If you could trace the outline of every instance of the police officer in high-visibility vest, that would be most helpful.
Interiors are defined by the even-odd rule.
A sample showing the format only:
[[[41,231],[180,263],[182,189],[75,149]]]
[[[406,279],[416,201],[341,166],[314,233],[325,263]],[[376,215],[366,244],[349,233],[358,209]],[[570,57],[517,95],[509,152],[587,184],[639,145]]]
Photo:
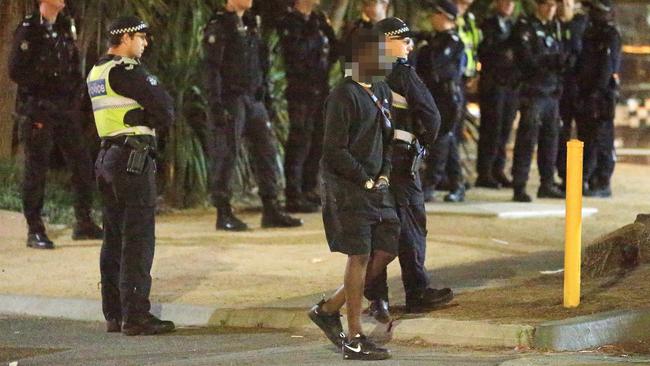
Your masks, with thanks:
[[[87,84],[92,103],[97,130],[102,142],[96,165],[96,174],[99,189],[103,199],[103,214],[105,235],[100,259],[103,311],[108,332],[121,332],[128,335],[167,333],[175,328],[171,321],[163,321],[150,314],[149,294],[151,287],[150,272],[153,260],[155,241],[154,235],[156,191],[155,179],[156,169],[155,153],[156,145],[156,130],[166,129],[172,124],[174,116],[172,99],[155,76],[149,73],[139,60],[147,44],[148,25],[135,17],[120,17],[109,26],[109,50],[94,66],[87,78]]]

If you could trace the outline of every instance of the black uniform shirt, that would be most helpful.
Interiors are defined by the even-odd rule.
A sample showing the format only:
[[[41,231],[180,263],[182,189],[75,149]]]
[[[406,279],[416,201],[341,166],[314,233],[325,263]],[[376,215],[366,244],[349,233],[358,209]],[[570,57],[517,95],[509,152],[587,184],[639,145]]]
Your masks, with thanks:
[[[286,14],[279,23],[278,28],[288,83],[287,93],[302,97],[304,93],[323,93],[327,88],[330,68],[337,58],[336,43],[336,36],[324,13],[315,11],[306,17],[297,10],[292,10]]]
[[[352,183],[359,188],[369,179],[376,179],[382,175],[389,176],[391,168],[390,158],[390,144],[393,132],[392,126],[386,126],[377,106],[361,85],[348,77],[331,92],[326,102],[325,109],[325,131],[324,135],[322,165],[325,171]],[[372,85],[372,91],[386,108],[390,108],[392,101],[391,92],[386,82],[380,82]]]
[[[535,16],[519,19],[512,34],[515,45],[515,55],[522,74],[522,95],[557,95],[561,94],[562,74],[567,60],[562,50],[561,35],[561,28],[559,22],[553,21],[544,24]]]
[[[436,138],[441,122],[441,118],[440,113],[431,94],[414,69],[403,58],[394,64],[392,72],[387,78],[387,82],[392,91],[404,97],[408,105],[408,115],[401,113],[393,113],[400,118],[395,118],[395,128],[407,131],[417,136],[421,143],[428,145],[433,144]],[[411,119],[409,115],[415,116],[415,120]]]
[[[75,45],[74,34],[71,19],[59,14],[55,23],[50,25],[37,11],[33,14],[28,16],[20,23],[15,32],[10,52],[9,65],[9,74],[12,80],[19,85],[19,98],[24,99],[29,96],[45,99],[62,107],[73,102],[73,98],[77,97],[83,86],[78,50]]]
[[[578,85],[580,90],[580,94],[584,97],[592,96],[597,94],[611,96],[618,86],[613,76],[614,74],[619,72],[621,60],[621,35],[613,23],[594,23],[592,22],[587,29],[584,36],[583,47],[578,63],[577,69],[578,73]]]
[[[121,64],[111,69],[108,77],[111,88],[118,94],[137,101],[144,109],[144,111],[132,111],[127,114],[125,118],[125,123],[132,126],[139,125],[143,125],[163,131],[173,123],[174,117],[174,109],[173,100],[156,77],[149,73],[143,65]],[[109,55],[105,55],[98,61],[97,65],[101,65],[115,58],[119,59],[119,56]]]
[[[266,83],[269,67],[268,50],[261,38],[258,17],[249,12],[244,13],[241,19],[235,13],[220,9],[205,27],[203,40],[204,52],[204,80],[210,104],[213,111],[222,109],[223,97],[234,97],[245,94],[259,96],[263,94],[267,87]]]
[[[517,73],[518,69],[515,63],[513,45],[510,37],[514,23],[510,18],[506,18],[498,15],[495,15],[486,19],[481,25],[481,30],[484,38],[478,47],[478,58],[481,64],[481,74],[482,78],[488,78],[488,81],[493,81],[503,85],[514,85],[518,80]]]

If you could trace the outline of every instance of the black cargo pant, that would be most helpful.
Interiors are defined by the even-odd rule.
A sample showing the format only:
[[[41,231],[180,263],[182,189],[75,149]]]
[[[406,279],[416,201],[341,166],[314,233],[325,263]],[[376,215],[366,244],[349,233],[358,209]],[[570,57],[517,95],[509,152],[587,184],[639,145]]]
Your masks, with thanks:
[[[285,149],[285,161],[284,166],[286,181],[286,198],[298,197],[304,192],[314,191],[318,186],[319,162],[322,154],[323,132],[323,109],[325,93],[314,95],[305,95],[299,98],[295,96],[287,96],[288,109],[290,124],[289,135]]]
[[[251,154],[250,161],[256,176],[260,196],[264,199],[273,199],[277,197],[279,170],[277,144],[267,112],[262,102],[249,95],[229,96],[224,96],[224,105],[229,116],[225,121],[212,121],[213,133],[208,141],[208,151],[212,165],[211,187],[213,204],[218,207],[229,204],[232,194],[232,180],[237,158],[243,143],[248,142],[247,146]]]
[[[415,296],[429,286],[429,276],[425,268],[426,250],[426,215],[423,192],[419,174],[414,177],[410,174],[410,170],[412,161],[409,152],[396,146],[394,152],[392,161],[393,169],[391,176],[391,192],[395,197],[397,214],[400,220],[400,231],[398,255],[406,297]],[[385,268],[373,283],[366,286],[365,295],[369,300],[382,299],[388,302],[387,272]]]
[[[566,143],[570,140],[572,131],[573,121],[575,120],[577,125],[578,113],[578,93],[577,82],[574,77],[570,77],[569,82],[565,82],[562,95],[559,104],[559,110],[561,121],[561,128],[559,133],[558,150],[556,164],[557,172],[561,180],[565,181],[567,166],[566,168],[567,150]]]
[[[507,85],[501,85],[494,81],[485,81],[480,80],[480,93],[479,98],[481,115],[479,133],[477,164],[477,172],[479,177],[489,177],[504,171],[506,164],[506,146],[508,142],[518,107],[518,94],[515,88]]]
[[[83,139],[83,135],[75,112],[69,111],[38,112],[32,118],[25,118],[22,122],[21,133],[25,148],[25,165],[22,197],[24,214],[27,222],[29,233],[41,233],[45,231],[41,216],[44,201],[46,177],[50,164],[50,158],[54,147],[59,148],[71,173],[71,180],[74,197],[74,207],[77,221],[89,220],[91,211],[93,179],[92,161]]]
[[[579,140],[584,141],[583,174],[583,181],[588,183],[592,186],[589,188],[608,187],[615,168],[616,159],[614,144],[614,139],[615,133],[614,126],[613,113],[608,116],[604,115],[600,116],[586,113],[578,117],[576,121],[578,136]],[[603,100],[598,104],[606,105],[609,101]]]
[[[456,139],[456,135],[453,130],[446,133],[440,133],[430,150],[430,154],[427,159],[427,167],[425,171],[426,177],[426,184],[437,188],[445,179],[450,190],[454,190],[461,187],[464,182],[461,166],[455,164],[450,166],[449,161],[455,159],[449,156],[459,156],[459,145]]]
[[[155,159],[147,157],[144,173],[139,175],[128,173],[126,169],[131,149],[120,144],[115,144],[101,149],[95,164],[98,186],[103,202],[103,214],[104,238],[100,256],[101,287],[103,311],[106,319],[138,319],[147,316],[150,309],[151,269],[154,256],[155,240],[155,218],[156,186],[155,180],[156,170]]]
[[[522,97],[520,101],[521,118],[517,132],[515,144],[513,167],[512,168],[513,184],[514,188],[524,187],[528,181],[533,154],[537,144],[537,163],[542,184],[552,184],[554,180],[559,128],[559,102],[557,97],[544,95]]]

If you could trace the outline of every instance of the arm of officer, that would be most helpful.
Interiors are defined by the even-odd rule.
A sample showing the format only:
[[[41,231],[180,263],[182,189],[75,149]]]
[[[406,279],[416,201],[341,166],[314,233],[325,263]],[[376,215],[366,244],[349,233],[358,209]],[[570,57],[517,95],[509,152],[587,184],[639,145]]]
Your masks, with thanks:
[[[530,73],[534,73],[542,67],[540,63],[540,57],[534,53],[532,44],[534,35],[534,29],[527,23],[520,22],[515,27],[512,34],[515,54],[519,62],[519,67],[525,74]]]
[[[16,83],[29,89],[36,87],[39,81],[35,72],[33,72],[33,63],[35,60],[35,49],[36,45],[31,38],[32,27],[29,22],[25,21],[19,25],[14,34],[10,51],[9,64],[9,77]]]
[[[114,91],[119,94],[137,101],[144,109],[146,117],[145,123],[150,127],[160,130],[165,130],[173,123],[174,117],[174,113],[173,100],[156,77],[147,72],[146,68],[142,66],[127,67],[119,66],[113,68],[109,75],[109,82]]]
[[[606,33],[606,38],[603,42],[607,46],[603,48],[600,56],[600,60],[590,60],[590,62],[595,62],[599,65],[597,74],[593,76],[596,81],[596,90],[605,94],[609,92],[612,88],[611,81],[612,83],[612,76],[617,73],[618,55],[620,55],[621,43],[620,38],[617,31],[612,30]]]
[[[484,65],[488,62],[492,60],[496,59],[496,47],[499,41],[498,33],[495,26],[493,24],[493,18],[489,18],[482,23],[481,29],[483,36],[482,42],[478,45],[477,50],[478,60]]]
[[[321,13],[321,19],[322,17],[321,26],[323,32],[327,38],[330,46],[329,60],[330,64],[334,64],[338,59],[340,51],[339,50],[339,44],[334,30],[332,27],[329,19],[325,13]]]
[[[420,121],[421,126],[424,130],[420,137],[422,143],[426,145],[430,145],[434,143],[441,125],[441,116],[434,99],[430,92],[418,75],[414,68],[409,67],[406,76],[406,93],[405,98],[410,109],[414,114],[416,118]]]
[[[332,169],[337,173],[350,181],[362,186],[367,180],[371,178],[365,171],[363,167],[351,154],[349,148],[350,140],[349,135],[351,116],[349,97],[344,95],[333,93],[328,98],[325,108],[325,127],[323,145],[323,158]]]
[[[212,19],[208,24],[204,30],[203,43],[204,55],[203,74],[204,84],[210,108],[214,116],[219,116],[224,113],[222,98],[222,83],[221,68],[226,45],[226,41],[224,38],[224,33],[216,19]]]
[[[382,168],[379,176],[390,177],[392,169],[392,164],[393,146],[392,141],[394,137],[394,125],[387,128],[385,126],[382,132],[383,138],[382,142],[383,144],[383,155]],[[394,100],[390,89],[386,83],[388,104],[388,108],[393,105]]]
[[[446,47],[440,52],[430,52],[430,58],[431,56],[430,64],[432,68],[432,74],[440,81],[446,81],[454,79],[457,75],[460,67],[460,61],[464,56],[465,48],[463,43],[457,35],[449,35],[449,38],[445,40]]]

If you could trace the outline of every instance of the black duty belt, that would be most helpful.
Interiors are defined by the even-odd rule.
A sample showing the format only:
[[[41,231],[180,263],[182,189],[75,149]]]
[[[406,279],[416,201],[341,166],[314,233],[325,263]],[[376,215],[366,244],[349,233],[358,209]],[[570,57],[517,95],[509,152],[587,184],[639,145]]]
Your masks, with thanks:
[[[101,143],[101,149],[107,149],[113,146],[128,147],[135,150],[139,150],[143,149],[148,146],[150,150],[155,150],[155,137],[148,135],[130,135],[126,136],[120,136],[108,137],[102,138]]]

